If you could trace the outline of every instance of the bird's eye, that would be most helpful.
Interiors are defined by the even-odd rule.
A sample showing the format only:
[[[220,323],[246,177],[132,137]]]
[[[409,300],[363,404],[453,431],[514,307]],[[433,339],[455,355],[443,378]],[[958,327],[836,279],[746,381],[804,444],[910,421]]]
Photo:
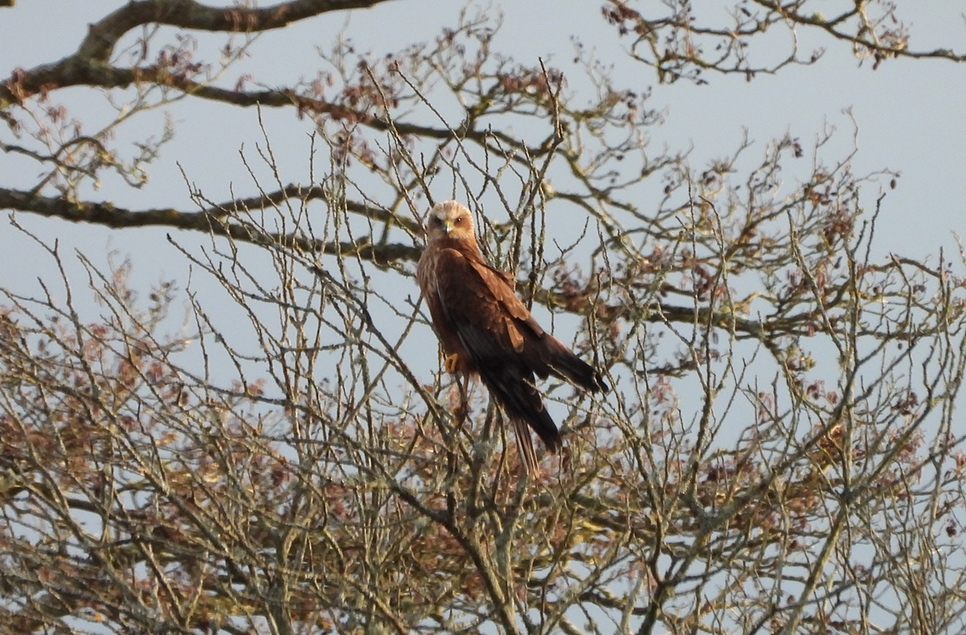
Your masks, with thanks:
[[[430,218],[430,224],[434,226],[436,226],[440,225],[442,221],[438,217],[434,216]]]
[[[462,223],[464,219],[464,217],[462,216],[460,216],[456,218],[454,222],[458,225]]]

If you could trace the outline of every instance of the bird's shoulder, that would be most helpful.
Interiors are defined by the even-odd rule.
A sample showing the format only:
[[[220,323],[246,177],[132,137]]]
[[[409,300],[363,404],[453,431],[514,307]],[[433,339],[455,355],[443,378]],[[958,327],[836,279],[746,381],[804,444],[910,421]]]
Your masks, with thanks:
[[[476,246],[463,244],[458,241],[439,242],[433,246],[432,252],[424,255],[420,265],[426,276],[431,275],[435,280],[435,285],[443,295],[451,295],[451,301],[471,301],[498,304],[503,310],[520,319],[527,319],[529,313],[515,294],[515,279],[512,275],[491,266]]]

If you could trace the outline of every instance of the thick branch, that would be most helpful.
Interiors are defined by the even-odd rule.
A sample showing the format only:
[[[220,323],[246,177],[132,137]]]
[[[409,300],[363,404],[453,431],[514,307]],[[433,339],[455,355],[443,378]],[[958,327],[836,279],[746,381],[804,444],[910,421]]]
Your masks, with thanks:
[[[282,28],[292,23],[328,12],[371,7],[387,0],[294,0],[263,8],[250,8],[237,5],[226,7],[214,7],[202,5],[194,0],[143,0],[129,3],[91,26],[88,35],[82,43],[76,55],[87,59],[107,61],[118,41],[130,30],[144,24],[161,24],[196,30],[219,32],[257,32]]]
[[[283,197],[286,191],[235,201],[196,212],[185,212],[169,208],[137,211],[118,207],[109,202],[74,202],[61,198],[41,196],[22,191],[0,188],[0,208],[36,213],[42,216],[78,222],[86,222],[114,228],[161,226],[228,236],[235,240],[256,244],[285,244],[309,253],[338,254],[352,256],[382,264],[399,260],[417,260],[421,250],[412,246],[400,244],[373,244],[369,238],[363,238],[354,242],[325,242],[308,237],[276,234],[257,230],[246,224],[234,221],[232,210],[258,209],[267,207]],[[376,210],[356,204],[349,204],[353,210],[384,221],[389,219],[388,212]]]
[[[15,71],[10,78],[0,84],[0,111],[40,91],[81,84],[106,87],[129,86],[138,70],[112,68],[108,62],[118,41],[131,30],[144,24],[162,24],[193,30],[235,32],[257,32],[283,28],[292,23],[332,11],[371,7],[387,0],[295,0],[266,8],[222,7],[208,7],[192,0],[144,0],[129,3],[90,26],[88,34],[75,53],[56,62],[25,71]]]

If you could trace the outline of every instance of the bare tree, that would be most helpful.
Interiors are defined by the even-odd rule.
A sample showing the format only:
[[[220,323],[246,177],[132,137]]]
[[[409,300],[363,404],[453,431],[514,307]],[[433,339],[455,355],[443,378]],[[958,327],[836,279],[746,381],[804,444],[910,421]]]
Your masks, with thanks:
[[[146,295],[131,286],[127,261],[106,270],[11,221],[11,227],[62,271],[35,296],[4,290],[0,316],[0,632],[638,632],[951,632],[963,628],[963,435],[953,422],[965,361],[962,261],[871,257],[876,218],[898,174],[854,174],[849,156],[828,156],[826,135],[809,147],[789,135],[772,142],[751,170],[738,170],[751,146],[703,168],[648,146],[644,132],[660,120],[645,96],[616,86],[589,59],[582,65],[596,97],[568,92],[563,70],[505,59],[490,48],[497,21],[470,13],[436,40],[387,57],[371,58],[337,45],[315,80],[283,89],[246,90],[249,78],[225,88],[229,70],[255,34],[334,11],[379,3],[299,0],[265,8],[215,8],[182,0],[129,2],[95,24],[74,55],[34,69],[17,70],[0,85],[1,150],[33,161],[43,173],[35,183],[0,188],[0,206],[22,213],[129,228],[156,225],[195,231],[168,239],[194,270],[191,282],[161,282]],[[555,312],[557,331],[608,372],[615,393],[601,400],[549,382],[543,386],[564,424],[566,452],[530,478],[521,469],[500,414],[480,387],[462,387],[439,369],[435,345],[412,278],[420,244],[419,217],[441,183],[476,211],[489,258],[517,276],[520,295]],[[110,175],[138,188],[171,133],[124,148],[113,133],[143,113],[180,99],[289,110],[316,123],[307,183],[287,183],[266,133],[250,163],[249,193],[223,201],[193,189],[197,210],[127,209],[89,198],[94,183]],[[751,58],[757,34],[776,27],[820,30],[878,64],[900,55],[962,61],[950,51],[912,52],[891,3],[859,2],[838,16],[822,17],[806,0],[780,5],[760,0],[734,6],[735,25],[697,24],[687,2],[668,2],[655,18],[624,2],[606,2],[602,16],[633,42],[630,61],[653,65],[661,81],[700,80],[711,71],[756,74],[815,59],[794,49],[778,62]],[[109,125],[89,133],[53,101],[59,90],[134,91]],[[224,32],[229,43],[219,64],[195,59],[187,33]],[[188,325],[172,328],[180,297],[188,301]],[[783,176],[805,164],[807,177],[789,187]],[[129,50],[117,46],[137,28],[144,34]],[[69,284],[67,271],[84,272],[84,285]]]

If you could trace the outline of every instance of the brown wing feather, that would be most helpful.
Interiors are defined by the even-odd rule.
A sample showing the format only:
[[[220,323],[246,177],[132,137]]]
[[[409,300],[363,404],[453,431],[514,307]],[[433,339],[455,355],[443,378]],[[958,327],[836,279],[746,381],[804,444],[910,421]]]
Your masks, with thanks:
[[[483,263],[474,262],[472,266],[493,294],[511,320],[512,324],[510,336],[514,343],[514,348],[523,358],[528,367],[540,377],[545,378],[550,374],[569,381],[588,390],[595,391],[601,390],[605,392],[610,389],[598,371],[575,355],[565,345],[541,328],[524,304],[517,297],[513,289],[505,280],[502,274]]]

